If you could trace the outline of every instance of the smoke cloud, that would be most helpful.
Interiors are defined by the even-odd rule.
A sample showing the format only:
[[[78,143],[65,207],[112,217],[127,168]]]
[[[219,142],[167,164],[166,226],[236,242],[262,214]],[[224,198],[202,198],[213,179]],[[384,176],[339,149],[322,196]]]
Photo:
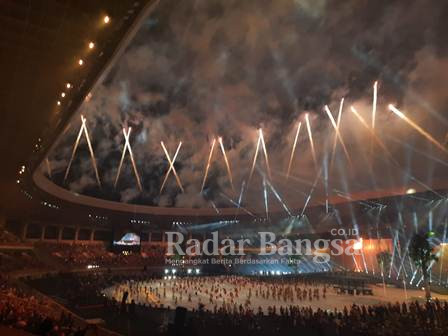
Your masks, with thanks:
[[[322,107],[327,103],[336,119],[340,98],[346,99],[341,126],[341,133],[353,161],[351,168],[338,144],[334,166],[318,180],[313,197],[324,197],[326,187],[332,195],[338,190],[353,192],[406,186],[410,175],[430,184],[442,177],[445,167],[417,151],[446,162],[447,157],[387,110],[387,103],[393,103],[443,143],[448,117],[444,112],[448,104],[445,86],[448,62],[445,38],[448,4],[444,1],[414,1],[246,0],[207,0],[183,1],[165,0],[146,18],[139,31],[106,79],[78,111],[86,117],[103,184],[102,190],[97,187],[87,147],[82,140],[66,183],[63,178],[80,125],[79,117],[75,117],[49,157],[53,181],[79,193],[130,203],[165,206],[188,207],[229,207],[233,206],[222,194],[237,201],[244,180],[246,184],[243,206],[263,209],[264,205],[262,180],[267,173],[263,152],[259,152],[256,171],[249,184],[248,178],[258,138],[258,128],[263,129],[272,172],[272,183],[285,203],[292,207],[303,206],[321,166],[328,166],[335,133]],[[379,146],[370,151],[370,136],[350,111],[349,107],[352,103],[370,124],[372,107],[372,84],[379,79],[379,94],[376,131],[403,168],[391,165]],[[139,193],[129,157],[125,158],[117,189],[113,186],[124,143],[122,127],[133,127],[130,140],[144,191]],[[304,121],[304,114],[309,112],[319,168],[314,166],[306,127],[302,127],[289,180],[285,176],[298,121]],[[162,196],[158,191],[169,166],[159,142],[165,143],[172,158],[180,140],[183,144],[174,166],[186,190],[182,194],[171,174]],[[217,142],[204,192],[200,192],[212,139],[222,136],[235,183],[232,191],[222,153]],[[279,206],[278,198],[268,189],[268,205]],[[324,175],[328,175],[328,186],[325,185]]]

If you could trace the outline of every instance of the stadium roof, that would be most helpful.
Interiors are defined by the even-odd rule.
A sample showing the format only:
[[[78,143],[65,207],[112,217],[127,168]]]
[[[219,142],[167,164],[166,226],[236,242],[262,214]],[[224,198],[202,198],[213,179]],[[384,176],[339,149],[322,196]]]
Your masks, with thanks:
[[[440,85],[439,68],[445,64],[430,47],[442,48],[438,36],[445,31],[431,19],[433,9],[422,9],[422,17],[435,38],[428,43],[423,32],[403,29],[418,11],[410,11],[386,33],[401,36],[393,40],[372,38],[371,34],[393,19],[387,6],[375,6],[376,18],[361,30],[364,16],[372,17],[362,6],[353,8],[356,17],[345,30],[335,32],[334,24],[344,20],[347,8],[329,4],[328,10],[304,8],[294,2],[263,4],[264,10],[234,3],[205,2],[194,7],[188,2],[121,3],[114,8],[69,9],[66,15],[76,22],[76,13],[88,23],[75,28],[56,29],[54,53],[27,38],[28,22],[25,16],[22,31],[30,48],[44,49],[38,58],[22,52],[20,57],[28,62],[28,72],[12,73],[7,95],[8,111],[43,111],[32,114],[21,132],[6,124],[12,139],[26,135],[29,151],[8,147],[11,157],[23,153],[8,178],[9,185],[16,183],[17,171],[34,146],[38,150],[29,166],[28,180],[41,196],[47,194],[73,204],[152,215],[233,215],[247,210],[261,215],[270,211],[300,213],[300,209],[430,191],[435,198],[442,198],[446,185],[445,117],[439,112],[446,104],[434,89]],[[345,98],[340,128],[334,132],[341,98]],[[103,42],[95,46],[95,55],[89,54],[88,43],[92,40]],[[421,44],[402,45],[409,35]],[[362,123],[350,109],[352,104],[366,122]],[[106,13],[111,19],[111,26],[106,28],[103,20]],[[132,149],[133,157],[128,153],[122,157],[124,148]],[[327,41],[327,34],[334,34],[332,44]],[[390,101],[401,110],[388,108]],[[81,141],[73,153],[79,133]],[[408,117],[421,128],[412,127]],[[50,35],[36,38],[47,41]],[[23,99],[27,92],[32,92],[30,98]],[[295,141],[299,123],[301,132]],[[392,74],[399,74],[400,84]],[[73,84],[70,90],[63,86]]]

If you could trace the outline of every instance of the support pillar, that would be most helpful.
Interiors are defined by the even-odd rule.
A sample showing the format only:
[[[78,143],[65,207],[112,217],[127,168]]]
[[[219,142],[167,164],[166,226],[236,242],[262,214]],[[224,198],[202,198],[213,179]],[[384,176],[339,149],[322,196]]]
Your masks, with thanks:
[[[75,232],[74,241],[77,242],[78,242],[79,238],[79,229],[80,231],[79,227],[76,227]]]
[[[24,223],[22,228],[21,237],[22,240],[26,240],[27,233],[28,227],[28,223]]]
[[[94,237],[95,231],[93,228],[90,233],[90,241],[94,241]]]
[[[40,239],[42,242],[45,238],[46,227],[47,226],[43,225],[41,227],[41,235]]]
[[[59,243],[62,239],[63,227],[59,227],[57,240]]]

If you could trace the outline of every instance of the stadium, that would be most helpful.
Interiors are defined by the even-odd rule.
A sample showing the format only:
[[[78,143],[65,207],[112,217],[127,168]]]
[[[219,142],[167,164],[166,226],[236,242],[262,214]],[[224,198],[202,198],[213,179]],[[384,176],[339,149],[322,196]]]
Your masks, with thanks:
[[[239,0],[37,1],[9,0],[0,2],[3,121],[0,214],[0,335],[247,335],[445,335],[448,331],[448,122],[446,85],[448,65],[448,50],[445,36],[448,5],[442,1],[423,1]]]

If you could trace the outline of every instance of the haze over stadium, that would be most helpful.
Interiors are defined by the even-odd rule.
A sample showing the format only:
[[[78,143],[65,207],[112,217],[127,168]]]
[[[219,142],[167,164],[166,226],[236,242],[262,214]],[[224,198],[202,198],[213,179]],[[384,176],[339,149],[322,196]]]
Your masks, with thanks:
[[[444,335],[448,329],[447,193],[448,135],[447,93],[448,49],[445,37],[448,6],[444,1],[433,1],[231,0],[158,0],[75,3],[68,0],[29,3],[9,0],[0,4],[1,41],[6,57],[1,57],[5,96],[2,153],[7,162],[3,165],[0,216],[0,333],[56,335],[120,334],[127,335],[259,334],[360,335]]]

